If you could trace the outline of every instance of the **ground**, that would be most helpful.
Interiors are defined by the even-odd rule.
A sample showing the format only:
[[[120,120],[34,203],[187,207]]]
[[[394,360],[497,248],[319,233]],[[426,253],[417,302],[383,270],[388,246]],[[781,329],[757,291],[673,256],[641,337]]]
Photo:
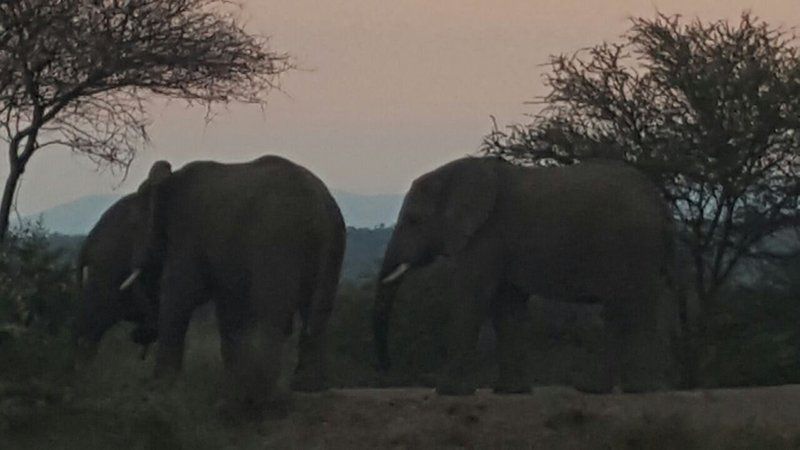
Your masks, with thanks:
[[[291,394],[288,415],[234,425],[221,421],[216,407],[223,385],[216,340],[190,339],[184,372],[175,385],[167,389],[152,382],[152,356],[143,362],[138,359],[137,348],[127,341],[127,330],[123,329],[104,342],[95,364],[69,375],[50,368],[45,378],[14,376],[25,372],[20,364],[33,358],[28,351],[24,360],[2,360],[19,366],[0,379],[0,449],[192,449],[425,449],[429,448],[536,449],[800,449],[800,385],[619,395],[588,395],[566,387],[538,387],[529,395],[496,395],[485,389],[470,397],[442,397],[424,388],[336,389],[316,394]],[[45,360],[52,363],[56,359],[45,351]]]
[[[4,392],[0,448],[29,449],[55,449],[134,448],[141,449],[204,448],[280,449],[475,448],[498,449],[769,449],[800,448],[800,386],[626,395],[585,395],[568,388],[546,387],[537,389],[530,395],[500,396],[484,390],[472,397],[441,397],[426,389],[336,389],[322,394],[295,394],[288,417],[240,425],[224,425],[205,410],[208,405],[188,404],[192,411],[182,410],[176,402],[130,397],[128,407],[117,409],[119,398],[104,404],[95,400],[90,403],[49,397],[46,392]]]

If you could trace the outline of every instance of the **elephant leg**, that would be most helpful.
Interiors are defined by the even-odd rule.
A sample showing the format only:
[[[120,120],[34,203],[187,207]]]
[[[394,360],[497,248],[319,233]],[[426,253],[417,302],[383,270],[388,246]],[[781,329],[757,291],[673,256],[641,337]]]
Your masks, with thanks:
[[[252,285],[246,299],[222,308],[231,319],[224,343],[226,356],[230,390],[235,409],[242,415],[259,415],[266,409],[271,414],[284,414],[287,403],[284,394],[278,391],[278,383],[281,373],[284,346],[287,339],[287,324],[295,310],[298,293],[299,280],[278,277],[270,274],[257,273],[252,276]],[[271,264],[262,267],[278,267]]]
[[[250,320],[241,331],[240,335],[230,340],[230,361],[226,370],[233,402],[238,411],[247,415],[260,414],[265,408],[274,409],[284,408],[283,402],[277,392],[276,386],[280,376],[282,355],[285,338],[282,330],[260,321]]]
[[[527,393],[531,391],[529,368],[529,347],[532,336],[532,323],[527,304],[527,296],[512,286],[505,285],[498,293],[495,299],[492,318],[497,338],[497,350],[499,370],[499,378],[493,390],[497,393]]]
[[[242,335],[245,325],[245,319],[241,305],[241,301],[237,302],[218,300],[215,303],[219,334],[220,336],[220,348],[224,368],[229,371],[233,369],[237,363],[239,349],[241,348],[243,336]]]
[[[665,324],[660,324],[658,319],[657,304],[649,301],[655,297],[643,296],[645,303],[637,305],[627,326],[627,333],[622,348],[620,374],[622,391],[631,393],[661,390],[667,388],[669,384],[667,380],[668,369],[671,359],[671,352],[666,331],[662,328]]]
[[[165,267],[161,287],[161,297],[159,306],[158,333],[158,346],[156,358],[155,374],[157,378],[172,377],[179,372],[182,366],[186,333],[195,307],[205,301],[206,297],[201,277],[191,263],[180,263],[176,261],[170,263]]]
[[[623,301],[604,305],[604,313],[606,340],[606,374],[600,392],[609,392],[618,386],[625,392],[640,392],[657,390],[663,387],[663,360],[668,354],[668,349],[660,345],[662,341],[658,332],[659,326],[656,316],[655,305],[650,302],[651,298],[648,292],[626,298],[617,299]]]
[[[324,330],[324,325],[320,327],[319,323],[311,324],[311,304],[303,304],[300,308],[300,313],[302,324],[298,345],[298,358],[291,384],[292,390],[310,392],[324,390],[326,385],[323,356],[323,344],[322,337]]]
[[[625,313],[606,302],[603,307],[604,335],[603,350],[604,360],[603,369],[595,384],[586,386],[579,386],[578,389],[585,392],[602,394],[612,392],[614,388],[621,385],[622,358],[625,352],[626,341],[630,339],[630,334],[628,321],[625,317]]]
[[[325,356],[325,336],[327,328],[327,323],[330,317],[337,292],[341,262],[341,250],[329,252],[323,256],[322,266],[315,275],[312,290],[303,293],[303,299],[299,309],[303,325],[300,334],[298,353],[298,361],[292,381],[292,389],[299,391],[317,391],[324,390],[327,386]]]
[[[455,294],[452,298],[450,319],[446,330],[447,352],[448,361],[436,388],[437,393],[444,395],[472,395],[477,388],[474,375],[477,369],[476,352],[477,342],[481,327],[489,315],[490,303],[495,294],[497,283],[493,274],[477,266],[481,259],[473,258],[474,265],[464,265],[458,269],[455,278],[449,283]]]

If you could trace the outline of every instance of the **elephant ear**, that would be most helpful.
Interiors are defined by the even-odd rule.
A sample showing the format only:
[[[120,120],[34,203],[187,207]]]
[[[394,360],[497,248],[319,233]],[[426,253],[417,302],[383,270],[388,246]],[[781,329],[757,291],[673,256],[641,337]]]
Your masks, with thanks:
[[[497,176],[491,165],[478,159],[465,161],[463,165],[453,167],[445,191],[446,200],[443,207],[444,241],[444,254],[451,255],[457,253],[467,245],[472,237],[483,225],[489,218],[495,206],[498,188]]]
[[[142,210],[140,219],[143,226],[141,231],[143,235],[139,238],[139,242],[134,252],[132,264],[134,268],[143,268],[151,265],[155,262],[160,260],[159,253],[164,245],[163,226],[164,218],[163,197],[164,183],[172,174],[171,165],[166,161],[157,161],[152,166],[147,178],[140,186],[137,192],[141,199]]]
[[[138,194],[145,194],[149,191],[151,187],[157,187],[172,174],[171,166],[169,162],[161,160],[154,163],[149,172],[147,179],[142,183],[138,189]]]

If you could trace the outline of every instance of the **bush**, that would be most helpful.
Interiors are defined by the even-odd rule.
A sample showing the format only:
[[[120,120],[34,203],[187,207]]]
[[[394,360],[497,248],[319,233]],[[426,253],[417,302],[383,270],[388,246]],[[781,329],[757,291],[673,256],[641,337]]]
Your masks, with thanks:
[[[703,350],[703,365],[701,369],[702,384],[709,387],[724,386],[758,386],[800,383],[800,303],[796,290],[764,283],[756,287],[733,287],[723,293],[711,314]]]
[[[0,381],[15,382],[59,378],[71,364],[72,347],[69,343],[69,331],[77,310],[76,283],[73,270],[60,251],[52,249],[48,236],[39,223],[32,223],[13,230],[0,250],[0,356],[1,364]]]
[[[75,316],[76,306],[76,282],[73,269],[58,250],[53,249],[50,245],[48,237],[40,223],[29,224],[12,231],[0,251],[0,329],[5,331],[0,339],[9,337],[34,330],[53,335],[58,334],[71,324]]]

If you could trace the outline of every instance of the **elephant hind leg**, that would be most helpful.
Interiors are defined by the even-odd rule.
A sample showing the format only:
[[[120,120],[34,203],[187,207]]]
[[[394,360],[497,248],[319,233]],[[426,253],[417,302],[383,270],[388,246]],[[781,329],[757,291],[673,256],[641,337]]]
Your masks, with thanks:
[[[494,300],[492,320],[497,337],[497,350],[499,369],[499,377],[494,389],[498,393],[528,393],[531,389],[529,366],[529,347],[532,336],[532,322],[527,305],[527,296],[512,286],[504,286],[498,293]]]
[[[608,371],[606,382],[613,387],[619,387],[625,392],[641,392],[659,390],[665,387],[666,362],[669,357],[669,352],[660,330],[656,305],[649,293],[638,295],[633,299],[616,305],[605,305],[604,316],[606,328],[606,348]]]
[[[291,385],[292,390],[310,392],[324,390],[327,386],[325,355],[325,338],[328,320],[331,314],[338,287],[343,251],[343,242],[330,242],[323,250],[320,260],[313,277],[313,283],[308,284],[313,287],[305,293],[299,308],[302,321],[302,326],[298,346],[298,359]]]
[[[252,321],[242,331],[238,347],[235,351],[236,361],[228,371],[232,377],[233,389],[237,403],[246,410],[261,410],[280,396],[277,387],[277,383],[281,373],[281,365],[285,340],[282,329],[263,323]]]
[[[260,416],[262,412],[280,413],[285,410],[286,396],[280,390],[278,384],[282,369],[284,345],[287,339],[286,324],[291,319],[298,294],[299,281],[260,274],[253,276],[249,291],[245,295],[231,297],[217,303],[223,360],[226,368],[226,415],[246,416]]]

